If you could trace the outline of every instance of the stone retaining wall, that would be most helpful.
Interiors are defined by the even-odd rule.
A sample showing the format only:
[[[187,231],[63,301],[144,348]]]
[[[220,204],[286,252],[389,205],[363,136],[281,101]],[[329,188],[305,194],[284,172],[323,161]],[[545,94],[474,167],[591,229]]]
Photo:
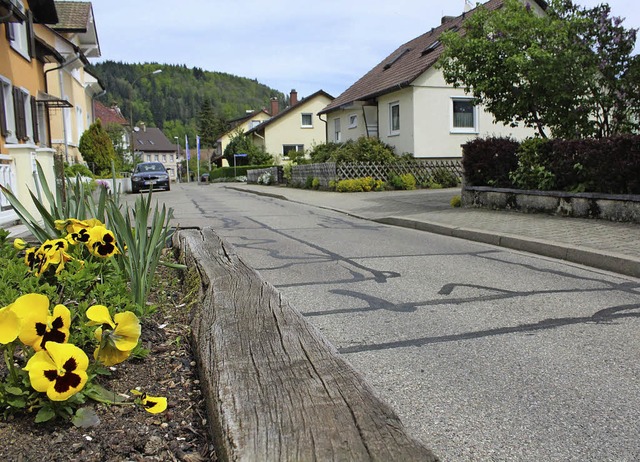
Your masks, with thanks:
[[[466,186],[462,190],[462,206],[467,207],[472,207],[496,209],[507,209],[516,210],[528,213],[544,213],[571,217],[604,219],[612,221],[640,223],[640,195],[612,195],[592,193],[573,193],[554,191],[520,190],[515,189]]]

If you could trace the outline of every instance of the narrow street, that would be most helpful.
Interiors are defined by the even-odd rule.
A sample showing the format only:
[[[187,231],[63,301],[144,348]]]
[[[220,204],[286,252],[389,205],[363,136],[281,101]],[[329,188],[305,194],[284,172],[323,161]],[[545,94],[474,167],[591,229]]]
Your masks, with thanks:
[[[169,193],[159,193],[156,198],[175,208],[177,224],[213,227],[220,235],[235,246],[240,257],[272,283],[329,340],[395,410],[411,433],[446,461],[511,460],[636,460],[640,458],[639,427],[636,410],[640,407],[638,319],[640,283],[634,279],[478,243],[374,223],[329,210],[233,190],[221,185],[178,185]]]

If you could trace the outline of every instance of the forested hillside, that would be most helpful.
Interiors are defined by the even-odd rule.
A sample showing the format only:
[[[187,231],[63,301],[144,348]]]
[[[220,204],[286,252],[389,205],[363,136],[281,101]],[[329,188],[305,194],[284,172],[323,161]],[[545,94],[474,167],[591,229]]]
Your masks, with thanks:
[[[132,64],[110,61],[106,61],[92,66],[92,70],[105,86],[107,91],[99,100],[107,106],[115,103],[119,106],[125,118],[132,118],[134,123],[143,122],[150,126],[156,126],[162,129],[166,136],[171,140],[177,135],[183,144],[185,133],[193,140],[197,132],[201,137],[203,146],[213,146],[213,141],[226,129],[228,121],[241,117],[249,110],[269,108],[271,97],[278,97],[282,108],[286,104],[284,94],[268,87],[255,80],[224,73],[207,71],[197,68],[188,68],[184,65],[171,65],[154,63]],[[215,127],[214,133],[202,133],[202,127]],[[159,68],[162,72],[151,74]]]

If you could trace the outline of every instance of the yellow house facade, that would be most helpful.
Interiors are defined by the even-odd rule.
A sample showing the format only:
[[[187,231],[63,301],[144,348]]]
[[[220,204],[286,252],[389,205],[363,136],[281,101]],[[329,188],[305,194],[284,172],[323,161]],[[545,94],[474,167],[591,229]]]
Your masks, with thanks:
[[[232,128],[226,132],[217,140],[216,153],[218,157],[223,155],[226,148],[235,134],[239,132],[244,133],[265,121],[271,118],[271,114],[263,109],[264,110],[252,111],[243,117],[229,122]]]
[[[310,150],[314,145],[326,143],[326,127],[325,120],[319,117],[318,113],[332,101],[333,97],[322,90],[320,90],[298,102],[296,92],[292,91],[290,99],[290,107],[246,132],[256,146],[263,147],[265,151],[273,156],[275,164],[281,164],[289,160],[289,151],[304,152]]]
[[[46,82],[50,93],[62,100],[70,102],[72,107],[60,107],[51,118],[51,145],[67,164],[84,163],[78,147],[83,132],[94,122],[93,99],[105,90],[97,78],[85,68],[89,63],[88,59],[100,57],[100,51],[92,6],[90,2],[56,2],[59,21],[53,27],[55,48],[60,50],[65,62],[61,65],[50,64],[45,66]]]
[[[0,36],[0,184],[10,189],[28,211],[37,216],[37,210],[30,199],[30,191],[36,192],[43,180],[38,175],[36,164],[41,163],[47,183],[51,185],[55,184],[54,165],[54,151],[50,146],[48,104],[44,68],[49,62],[58,63],[61,56],[40,37],[46,32],[46,25],[58,22],[54,1],[35,1],[32,9],[26,0],[0,0],[0,12],[2,32]],[[0,225],[17,221],[17,216],[4,195],[0,194]]]

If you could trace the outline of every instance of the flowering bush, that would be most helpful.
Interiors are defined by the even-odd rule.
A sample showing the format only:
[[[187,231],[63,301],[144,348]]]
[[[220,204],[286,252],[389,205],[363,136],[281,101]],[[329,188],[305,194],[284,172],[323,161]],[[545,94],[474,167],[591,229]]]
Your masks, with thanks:
[[[89,399],[105,403],[137,405],[152,413],[163,412],[167,406],[166,398],[149,396],[144,392],[132,391],[133,397],[126,401],[100,384],[101,379],[110,373],[109,369],[132,357],[144,357],[147,353],[140,345],[141,319],[149,313],[145,298],[149,291],[153,274],[168,235],[171,210],[149,213],[151,198],[136,203],[134,210],[122,212],[117,193],[107,195],[107,189],[102,187],[96,204],[79,181],[68,187],[76,202],[62,202],[48,194],[51,211],[47,212],[42,204],[36,203],[44,219],[43,226],[31,218],[10,191],[3,191],[39,243],[31,246],[19,238],[9,244],[6,231],[0,229],[0,315],[0,349],[4,358],[6,374],[0,377],[0,406],[5,417],[17,412],[36,413],[35,422],[44,422],[56,417],[69,418],[78,426],[87,426],[94,417],[92,409],[81,406]],[[154,226],[151,232],[145,232],[149,220]]]

